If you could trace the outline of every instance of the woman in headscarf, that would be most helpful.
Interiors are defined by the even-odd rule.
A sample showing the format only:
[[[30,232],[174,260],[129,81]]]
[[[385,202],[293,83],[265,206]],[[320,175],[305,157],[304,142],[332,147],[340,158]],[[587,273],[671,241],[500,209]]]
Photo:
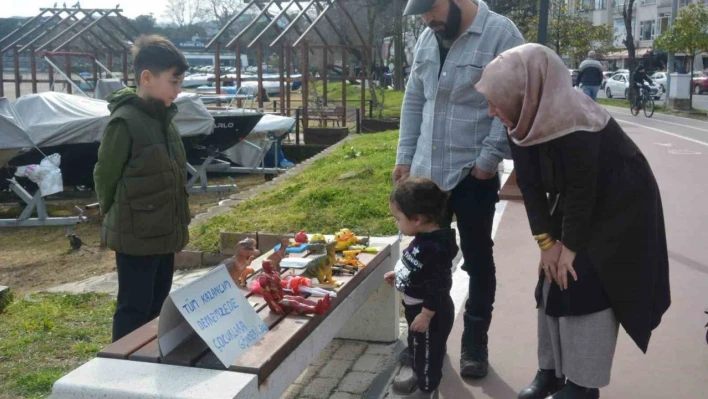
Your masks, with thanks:
[[[619,323],[641,350],[646,352],[652,330],[657,327],[670,304],[668,258],[662,207],[659,189],[646,158],[613,118],[587,96],[573,88],[565,65],[555,53],[544,46],[529,44],[505,52],[487,66],[476,88],[488,101],[491,115],[500,118],[507,128],[519,186],[521,190],[532,232],[540,248],[541,258],[536,296],[538,311],[538,354],[539,370],[533,382],[519,394],[520,398],[599,398],[599,388],[609,385]]]

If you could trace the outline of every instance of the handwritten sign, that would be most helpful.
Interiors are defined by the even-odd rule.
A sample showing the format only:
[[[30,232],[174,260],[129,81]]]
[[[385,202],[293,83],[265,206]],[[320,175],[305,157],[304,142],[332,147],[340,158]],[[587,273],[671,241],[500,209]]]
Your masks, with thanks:
[[[198,334],[227,368],[244,352],[269,331],[267,327],[232,280],[224,265],[220,265],[197,280],[172,292],[163,307],[158,328],[158,342],[163,356],[173,350],[188,338],[192,330]]]

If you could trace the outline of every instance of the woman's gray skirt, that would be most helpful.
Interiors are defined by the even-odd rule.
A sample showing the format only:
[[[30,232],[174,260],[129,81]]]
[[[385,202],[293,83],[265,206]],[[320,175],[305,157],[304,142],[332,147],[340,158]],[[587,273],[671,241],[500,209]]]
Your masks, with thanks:
[[[539,307],[538,312],[538,352],[539,368],[547,370],[554,369],[558,378],[564,376],[577,385],[588,388],[600,388],[608,385],[610,381],[611,370],[616,346],[619,324],[611,308],[584,316],[552,317],[546,315],[543,307]],[[544,280],[543,295],[544,305],[547,300],[550,284]]]

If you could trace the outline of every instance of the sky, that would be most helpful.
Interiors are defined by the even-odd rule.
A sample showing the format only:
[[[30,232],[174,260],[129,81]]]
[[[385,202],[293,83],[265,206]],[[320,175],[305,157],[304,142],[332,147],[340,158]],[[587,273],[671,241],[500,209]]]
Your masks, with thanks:
[[[118,3],[123,11],[123,15],[132,18],[142,14],[148,14],[152,13],[159,22],[166,22],[163,14],[168,0],[79,0],[82,8],[115,8]],[[0,18],[4,18],[17,16],[26,17],[34,16],[38,14],[40,8],[51,8],[54,4],[55,0],[0,0]],[[67,8],[76,3],[77,0],[67,0]],[[64,0],[57,0],[58,8],[63,6]]]

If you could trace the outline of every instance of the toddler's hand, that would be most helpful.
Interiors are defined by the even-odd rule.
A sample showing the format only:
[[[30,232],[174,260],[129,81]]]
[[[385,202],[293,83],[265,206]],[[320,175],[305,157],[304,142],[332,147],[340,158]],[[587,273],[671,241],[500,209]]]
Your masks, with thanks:
[[[387,272],[384,276],[384,278],[392,287],[394,284],[396,275],[395,271],[389,271],[391,272]]]
[[[421,312],[414,320],[411,324],[410,329],[415,332],[424,333],[428,330],[431,319],[431,317]]]

